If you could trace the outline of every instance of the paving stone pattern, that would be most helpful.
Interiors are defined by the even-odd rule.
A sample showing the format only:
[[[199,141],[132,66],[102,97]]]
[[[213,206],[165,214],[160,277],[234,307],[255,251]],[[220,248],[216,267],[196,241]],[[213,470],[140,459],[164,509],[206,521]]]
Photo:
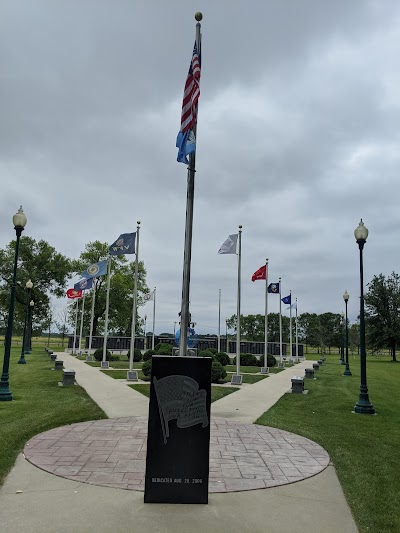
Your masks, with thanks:
[[[91,421],[57,428],[35,436],[25,446],[24,453],[27,460],[43,470],[65,478],[90,484],[133,490],[144,491],[147,430],[147,417],[126,417],[121,418]],[[291,483],[310,477],[324,470],[329,465],[329,456],[323,448],[309,439],[278,429],[251,424],[245,424],[215,417],[211,422],[209,493],[221,493],[260,489]]]

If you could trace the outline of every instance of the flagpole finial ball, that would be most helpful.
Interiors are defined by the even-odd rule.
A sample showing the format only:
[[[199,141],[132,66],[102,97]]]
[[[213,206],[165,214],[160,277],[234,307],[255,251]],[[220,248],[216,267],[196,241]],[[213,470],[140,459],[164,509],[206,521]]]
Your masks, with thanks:
[[[242,229],[242,225],[239,225],[239,229]]]
[[[202,20],[203,16],[201,12],[197,12],[196,11],[195,16],[196,21],[200,22]]]
[[[138,220],[137,223],[139,225],[142,223]]]

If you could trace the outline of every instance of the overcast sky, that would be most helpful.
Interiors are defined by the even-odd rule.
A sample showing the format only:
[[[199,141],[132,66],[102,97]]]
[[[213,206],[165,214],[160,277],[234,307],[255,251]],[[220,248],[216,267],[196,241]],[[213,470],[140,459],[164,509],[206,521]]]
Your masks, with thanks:
[[[175,140],[179,129],[183,90],[195,37],[195,11],[203,11],[201,96],[199,103],[191,287],[191,311],[198,332],[218,332],[218,289],[222,290],[221,319],[236,313],[237,261],[235,255],[216,255],[221,243],[242,224],[242,314],[264,313],[264,283],[251,281],[251,274],[270,258],[269,280],[274,283],[282,276],[282,297],[290,293],[299,300],[299,312],[342,312],[344,290],[349,290],[349,319],[357,318],[359,302],[359,255],[353,232],[362,217],[370,232],[364,254],[366,283],[376,274],[399,272],[400,78],[400,3],[395,0],[303,0],[219,2],[96,0],[3,0],[0,5],[0,248],[15,237],[11,219],[21,203],[29,220],[24,234],[47,241],[70,258],[77,258],[89,241],[113,242],[121,233],[135,231],[137,219],[141,221],[140,258],[146,265],[148,287],[157,287],[157,332],[172,331],[181,305],[183,252],[186,202],[186,166],[176,162]],[[152,321],[152,303],[147,303],[138,313]],[[270,295],[269,311],[278,312],[280,298]]]

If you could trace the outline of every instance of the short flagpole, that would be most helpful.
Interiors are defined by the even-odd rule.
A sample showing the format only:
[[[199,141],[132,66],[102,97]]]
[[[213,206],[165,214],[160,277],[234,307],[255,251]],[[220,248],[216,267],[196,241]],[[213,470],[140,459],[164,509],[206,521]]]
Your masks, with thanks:
[[[130,378],[130,372],[132,372],[133,364],[133,358],[135,346],[136,321],[137,307],[137,298],[138,276],[139,254],[139,241],[140,225],[140,221],[137,221],[136,243],[135,256],[136,254],[135,265],[135,272],[134,283],[133,300],[132,315],[131,338],[130,350],[129,365],[129,369],[127,377],[128,381]]]
[[[282,312],[281,306],[282,308],[281,291],[281,278],[279,278],[279,300],[280,304],[279,309],[279,318],[280,338],[280,365],[282,368],[283,364],[283,360],[282,345]]]
[[[220,341],[221,334],[220,330],[221,324],[221,289],[219,289],[219,302],[218,321],[218,342],[217,346],[218,354],[221,350]]]
[[[292,305],[291,296],[292,292],[290,289],[290,338],[290,360],[292,360],[292,323]]]
[[[79,334],[79,346],[78,350],[80,357],[82,354],[82,348],[81,348],[83,329],[84,310],[85,304],[85,299],[86,293],[84,290],[83,299],[81,313],[80,336]]]
[[[187,180],[187,195],[186,212],[185,235],[184,251],[183,274],[182,289],[181,312],[180,338],[179,349],[179,356],[187,356],[187,345],[189,321],[190,276],[191,274],[191,260],[192,238],[193,218],[194,198],[195,172],[195,152],[189,153],[189,162]],[[202,17],[201,13],[196,13],[195,17],[197,21],[196,28],[196,42],[198,54],[201,55],[201,26],[200,21]],[[193,128],[193,132],[196,137],[197,130],[197,113],[196,116],[196,121]]]
[[[110,283],[111,275],[111,255],[108,258],[107,270],[108,269],[107,283],[106,300],[105,323],[104,329],[103,352],[103,357],[101,365],[105,368],[109,367],[106,356],[107,351],[108,329],[108,325],[109,303]]]
[[[298,347],[298,321],[297,302],[297,297],[296,300],[296,309],[295,326],[296,344],[296,360],[297,364],[299,362]]]
[[[237,297],[237,323],[236,346],[236,375],[240,377],[240,341],[241,337],[240,332],[240,317],[241,295],[241,243],[242,225],[239,225],[238,238],[239,243],[238,248],[238,274]],[[241,384],[241,379],[238,379],[236,384]]]
[[[77,298],[76,301],[76,306],[75,321],[74,338],[73,343],[72,354],[75,354],[76,346],[77,328],[78,316],[79,298]]]
[[[265,336],[264,357],[264,368],[267,369],[268,367],[268,358],[267,360],[268,352],[268,257],[266,260],[265,266],[266,272],[265,293]]]
[[[155,322],[156,304],[156,287],[154,287],[153,296],[153,319],[152,344],[152,350],[154,350],[155,344]]]
[[[89,345],[88,354],[90,357],[91,353],[92,343],[93,327],[94,315],[95,301],[96,289],[95,280],[94,278],[92,288],[93,286],[92,295],[92,300],[91,317],[90,326],[89,341]]]

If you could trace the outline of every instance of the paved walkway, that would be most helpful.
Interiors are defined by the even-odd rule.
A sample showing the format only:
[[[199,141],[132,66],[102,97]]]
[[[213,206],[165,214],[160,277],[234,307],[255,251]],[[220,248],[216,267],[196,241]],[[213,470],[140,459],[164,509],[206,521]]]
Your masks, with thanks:
[[[33,466],[21,454],[0,492],[0,522],[4,531],[8,533],[83,532],[95,530],[99,533],[148,531],[153,532],[188,532],[196,529],[200,532],[257,532],[282,533],[294,531],[301,533],[356,533],[357,529],[345,500],[333,467],[329,466],[320,473],[302,481],[272,488],[210,495],[209,505],[183,505],[143,504],[143,493],[136,490],[124,490],[82,483],[82,479],[74,480],[59,477]],[[302,373],[311,362],[304,362],[234,393],[212,404],[212,414],[218,432],[224,424],[226,429],[236,430],[254,421],[290,389],[290,377]],[[111,418],[132,417],[131,422],[147,416],[148,399],[122,383],[104,376],[101,372],[64,353],[59,355],[64,361],[65,366],[76,370],[78,382]],[[227,484],[220,475],[224,469],[230,482],[234,483],[234,470],[242,476],[254,476],[248,470],[249,464],[241,464],[240,453],[249,459],[256,452],[255,461],[263,460],[264,478],[260,478],[265,487],[270,476],[274,477],[265,462],[266,452],[275,452],[271,443],[271,430],[291,439],[303,439],[292,434],[259,426],[250,426],[251,436],[247,442],[216,442],[226,448],[218,452],[236,451],[238,455],[233,456],[235,464],[229,463],[223,470],[221,458],[218,464],[220,470],[211,471],[212,479]],[[320,469],[327,463],[326,453],[308,439],[288,444],[316,446],[317,454],[322,450]],[[227,446],[234,447],[244,445],[244,450],[227,450]],[[37,446],[49,446],[39,438],[32,450]],[[99,421],[118,426],[118,420]],[[278,467],[282,472],[289,453]],[[298,473],[301,463],[285,467],[296,468]],[[294,470],[285,473],[287,478],[294,474]],[[96,450],[100,456],[105,447]],[[223,418],[218,428],[218,417]],[[315,472],[302,472],[310,476]],[[47,452],[37,454],[46,456]]]

